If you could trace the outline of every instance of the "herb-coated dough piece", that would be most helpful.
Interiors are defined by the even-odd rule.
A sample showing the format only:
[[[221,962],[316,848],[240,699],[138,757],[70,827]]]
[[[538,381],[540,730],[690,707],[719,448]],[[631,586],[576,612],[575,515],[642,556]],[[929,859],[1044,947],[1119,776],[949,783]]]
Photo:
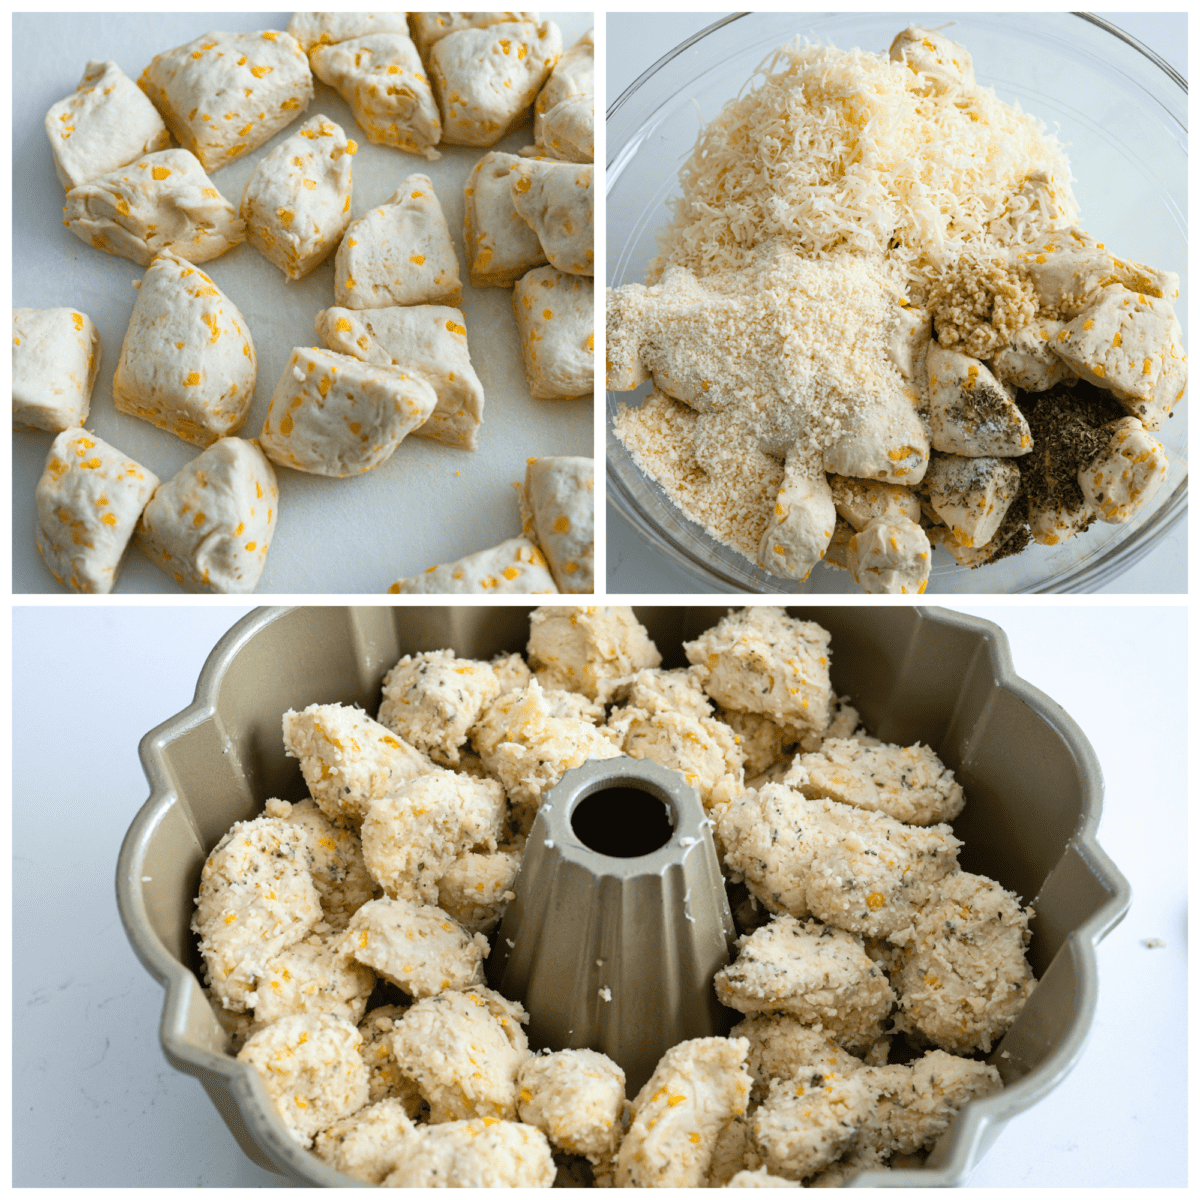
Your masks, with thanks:
[[[389,593],[522,594],[557,594],[558,590],[542,552],[534,543],[523,537],[515,537],[491,548],[469,555],[450,563],[432,566],[420,575],[399,580],[389,587]]]
[[[514,897],[512,889],[521,861],[519,849],[502,846],[491,852],[469,851],[459,855],[437,882],[438,906],[470,932],[488,934],[499,924],[509,903]]]
[[[594,30],[589,29],[574,45],[562,54],[540,92],[534,105],[534,135],[536,144],[549,153],[553,153],[545,128],[546,115],[561,103],[573,98],[594,96]]]
[[[608,682],[624,678],[644,668],[657,668],[662,657],[630,606],[563,606],[538,608],[531,616],[528,647],[529,661],[542,687],[580,692],[593,700],[602,695]]]
[[[665,669],[646,667],[604,686],[598,694],[606,704],[615,701],[626,701],[630,706],[654,713],[662,711],[677,712],[697,718],[714,716],[713,706],[701,688],[697,672],[692,668]]]
[[[593,228],[594,222],[594,167],[590,164],[563,163],[540,158],[524,160],[509,176],[515,208],[536,233],[550,264],[565,273],[591,276],[594,272]]]
[[[464,189],[464,232],[470,282],[476,287],[511,286],[529,270],[547,261],[537,234],[516,211],[509,176],[522,160],[516,155],[493,151],[483,156],[472,170]]]
[[[246,593],[254,591],[264,567],[273,529],[279,491],[272,466],[254,442],[236,438],[221,438],[157,489],[141,516],[135,537],[145,555],[186,590],[222,593]]]
[[[569,1153],[584,1156],[596,1165],[611,1157],[621,1133],[621,1119],[625,1104],[625,1074],[619,1066],[604,1054],[590,1049],[573,1049],[530,1058],[521,1067],[517,1080],[519,1089],[518,1112],[523,1121],[540,1129],[554,1146]]]
[[[366,309],[329,308],[318,313],[314,322],[317,333],[331,350],[351,355],[368,363],[401,367],[407,374],[423,376],[434,388],[439,403],[427,420],[413,434],[466,449],[475,449],[484,407],[484,392],[470,359],[465,317],[459,309],[441,305],[413,305]]]
[[[594,328],[593,285],[590,278],[563,273],[550,265],[530,270],[513,288],[513,303],[527,382],[532,397],[549,399],[592,395],[594,375]]]
[[[361,1036],[352,1024],[336,1016],[318,1014],[285,1016],[250,1038],[238,1055],[238,1060],[250,1064],[260,1075],[290,1136],[300,1145],[308,1148],[319,1131],[364,1107],[368,1097],[367,1070],[358,1052]]]
[[[534,99],[562,52],[561,32],[553,22],[534,23],[518,21],[450,32],[436,41],[428,53],[429,69],[442,114],[443,140],[449,144],[488,147],[499,141],[504,135],[524,123]]]
[[[316,48],[379,33],[396,33],[408,36],[407,14],[403,12],[364,13],[360,12],[294,12],[289,20],[287,30],[310,56]]]
[[[926,356],[929,390],[929,413],[932,447],[939,451],[970,456],[1019,456],[1032,451],[1032,439],[1027,421],[1009,394],[983,362],[962,352],[931,343]]]
[[[747,1068],[755,1080],[751,1095],[755,1103],[764,1100],[772,1079],[787,1080],[821,1074],[849,1075],[864,1065],[860,1059],[840,1047],[825,1031],[813,1028],[792,1014],[775,1012],[754,1014],[734,1026],[729,1035],[748,1040]]]
[[[463,29],[480,29],[504,22],[519,21],[537,23],[539,19],[538,12],[411,12],[408,18],[413,37],[423,58],[434,43],[448,34]]]
[[[420,1126],[391,1174],[383,1181],[386,1187],[525,1188],[549,1188],[555,1179],[555,1168],[550,1147],[541,1131],[523,1123],[483,1118]]]
[[[74,92],[53,105],[45,117],[45,127],[52,151],[56,173],[65,190],[69,190],[151,152],[166,149],[170,144],[170,135],[153,104],[123,72],[115,61],[88,61],[82,79]]]
[[[441,139],[441,123],[430,83],[412,40],[403,32],[388,32],[353,38],[330,45],[319,45],[310,51],[313,70],[320,79],[337,90],[349,106],[359,126],[373,143],[390,146],[433,160],[441,156],[435,148]]]
[[[112,384],[116,409],[144,419],[204,448],[238,431],[243,425],[253,397],[256,377],[256,358],[247,325],[239,310],[204,272],[169,252],[155,257],[141,282]]]
[[[392,1098],[379,1100],[332,1124],[317,1135],[313,1147],[316,1154],[336,1170],[372,1185],[380,1185],[404,1155],[416,1130],[402,1099]]]
[[[89,413],[91,393],[100,364],[101,344],[97,326],[87,315],[70,308],[35,309],[14,307],[12,362],[13,427],[58,432],[82,426]]]
[[[302,278],[322,263],[340,240],[351,219],[352,158],[358,146],[347,138],[341,127],[320,114],[309,120],[297,133],[283,142],[262,159],[244,188],[239,213],[245,225],[247,240],[291,280]]]
[[[72,592],[104,595],[112,591],[126,547],[142,511],[160,480],[151,472],[99,438],[80,428],[63,430],[54,440],[35,493],[38,509],[37,548],[58,583]]]
[[[123,167],[97,177],[68,191],[64,208],[64,223],[82,242],[148,267],[156,255],[169,253],[194,264],[214,259],[245,240],[246,230],[232,203],[219,193],[196,157],[187,150],[175,148],[151,153]]]
[[[337,252],[335,263],[335,292],[338,305],[358,310],[397,305],[434,304],[458,305],[462,292],[456,256],[446,220],[428,175],[414,174],[405,179],[387,201],[351,224]]]
[[[398,1099],[409,1119],[416,1119],[424,1103],[414,1082],[402,1072],[392,1052],[392,1037],[396,1024],[407,1010],[395,1004],[372,1009],[359,1023],[359,1031],[363,1037],[360,1053],[369,1070],[369,1097],[372,1104],[385,1099]]]
[[[594,592],[594,463],[593,459],[574,456],[554,456],[529,459],[524,484],[520,492],[524,534],[538,543],[546,556],[560,592],[586,594]]]
[[[951,538],[960,546],[973,549],[986,546],[997,532],[1018,492],[1020,484],[1020,470],[1011,459],[996,457],[968,457],[950,454],[937,454],[930,461],[927,483],[931,506],[949,529]]]
[[[356,1024],[364,1015],[369,997],[375,985],[375,977],[372,971],[355,960],[341,943],[341,934],[323,935],[315,933],[288,947],[268,961],[257,980],[253,999],[254,1032],[287,1015],[326,1013]]]
[[[387,461],[404,438],[428,418],[438,400],[432,387],[421,376],[410,377],[397,367],[369,365],[356,358],[313,347],[294,349],[277,385],[258,441],[269,458],[279,464],[309,473],[340,478],[365,472]]]
[[[260,146],[305,111],[313,95],[313,83],[307,55],[296,40],[286,33],[269,30],[249,33],[210,32],[184,45],[154,56],[137,83],[156,106],[175,139],[198,158],[206,171],[218,170]]]

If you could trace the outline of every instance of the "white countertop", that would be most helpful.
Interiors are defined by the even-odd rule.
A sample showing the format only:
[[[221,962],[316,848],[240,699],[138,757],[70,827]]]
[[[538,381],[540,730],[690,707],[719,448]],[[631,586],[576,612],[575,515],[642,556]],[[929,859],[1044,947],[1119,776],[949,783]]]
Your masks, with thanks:
[[[171,1069],[156,1037],[163,993],[129,949],[114,903],[114,874],[121,839],[148,792],[136,753],[140,736],[189,704],[201,666],[218,637],[247,609],[211,603],[204,607],[91,605],[17,606],[13,618],[13,1184],[17,1186],[284,1186],[284,1180],[252,1165],[242,1154],[197,1081]],[[1017,672],[1062,704],[1090,738],[1103,767],[1107,796],[1099,841],[1133,885],[1131,912],[1099,947],[1100,999],[1093,1035],[1080,1064],[1048,1098],[1009,1125],[971,1179],[972,1186],[1181,1187],[1186,1184],[1186,609],[1179,605],[1130,607],[1039,602],[989,608],[951,605],[996,621],[1008,632]],[[1142,943],[1156,937],[1166,945],[1150,950]]]

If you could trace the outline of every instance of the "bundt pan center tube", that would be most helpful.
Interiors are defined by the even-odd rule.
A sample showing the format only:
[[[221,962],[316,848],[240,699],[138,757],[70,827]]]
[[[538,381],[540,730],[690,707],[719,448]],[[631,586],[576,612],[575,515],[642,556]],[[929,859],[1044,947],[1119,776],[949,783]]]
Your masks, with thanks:
[[[649,1078],[662,1054],[682,1040],[727,1034],[735,1014],[717,1002],[712,976],[729,962],[735,935],[709,821],[696,792],[681,776],[650,761],[624,757],[589,761],[567,772],[542,803],[529,836],[522,864],[486,970],[491,987],[521,1003],[531,1015],[527,1031],[532,1048],[593,1048],[606,1054],[625,1070],[628,1095],[634,1095]]]

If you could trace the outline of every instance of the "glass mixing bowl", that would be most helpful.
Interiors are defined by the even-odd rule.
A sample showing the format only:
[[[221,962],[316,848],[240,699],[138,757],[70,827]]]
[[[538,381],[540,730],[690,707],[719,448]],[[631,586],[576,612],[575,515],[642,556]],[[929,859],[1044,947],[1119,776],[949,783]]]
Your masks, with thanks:
[[[906,22],[942,28],[972,53],[977,81],[1041,120],[1068,149],[1083,228],[1123,257],[1180,273],[1181,285],[1176,311],[1187,338],[1187,84],[1174,69],[1109,23],[1088,14],[754,14],[733,15],[696,35],[656,63],[616,100],[607,113],[607,276],[609,286],[644,281],[646,266],[657,252],[656,233],[669,220],[668,199],[678,191],[678,170],[692,149],[701,124],[712,120],[773,50],[799,35],[847,49],[885,50]],[[1158,493],[1127,526],[1095,524],[1084,534],[1054,547],[1032,545],[1018,556],[972,570],[957,566],[944,550],[936,548],[928,593],[967,592],[1018,593],[1090,591],[1112,580],[1144,556],[1187,511],[1187,413],[1185,400],[1157,436],[1169,451],[1172,467]],[[858,593],[847,571],[815,569],[806,583],[775,577],[715,540],[682,513],[637,465],[611,431],[618,404],[638,405],[650,390],[647,384],[636,393],[608,393],[607,477],[610,502],[656,549],[684,569],[706,590],[793,593]]]

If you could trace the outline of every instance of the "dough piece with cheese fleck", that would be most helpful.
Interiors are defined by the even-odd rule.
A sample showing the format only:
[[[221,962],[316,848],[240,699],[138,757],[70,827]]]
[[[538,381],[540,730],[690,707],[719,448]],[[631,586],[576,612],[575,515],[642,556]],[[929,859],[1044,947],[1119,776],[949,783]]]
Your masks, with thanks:
[[[409,23],[414,40],[423,58],[435,42],[453,32],[464,29],[481,29],[504,22],[519,21],[537,23],[539,14],[535,12],[411,12],[409,16]]]
[[[521,1120],[540,1129],[555,1147],[598,1164],[612,1156],[622,1132],[621,1120],[625,1104],[625,1074],[618,1065],[605,1055],[590,1049],[575,1049],[529,1058],[518,1073],[518,1110]]]
[[[290,1136],[303,1147],[311,1146],[315,1134],[366,1106],[368,1094],[367,1069],[358,1051],[362,1037],[352,1024],[336,1016],[319,1015],[287,1015],[250,1038],[237,1056],[239,1061],[248,1063],[259,1073]]]
[[[399,1005],[386,1005],[371,1010],[359,1023],[359,1032],[364,1036],[360,1052],[369,1070],[369,1098],[372,1105],[381,1100],[392,1099],[400,1101],[403,1109],[410,1119],[416,1119],[422,1110],[423,1102],[414,1082],[401,1072],[392,1052],[392,1037],[396,1024],[402,1017],[407,1008]]]
[[[65,225],[86,244],[148,267],[157,254],[170,253],[195,264],[214,259],[245,240],[246,230],[232,203],[220,194],[195,156],[183,149],[166,149],[143,157],[123,167],[98,176],[68,191],[63,211]]]
[[[170,134],[152,103],[133,81],[126,76],[115,61],[89,61],[75,92],[54,104],[46,114],[45,127],[52,151],[56,174],[67,191],[155,151],[164,150],[170,145]]]
[[[263,158],[247,183],[240,203],[240,215],[246,227],[246,238],[291,281],[311,273],[332,251],[349,225],[351,208],[352,158],[358,147],[348,139],[340,126],[319,114]]]
[[[89,414],[91,393],[100,364],[101,344],[97,327],[87,315],[70,308],[35,309],[16,307],[13,311],[12,377],[13,428],[37,429],[56,433],[82,426]]]
[[[529,390],[533,398],[548,399],[591,396],[594,376],[594,327],[593,286],[590,278],[567,274],[550,265],[530,270],[514,287],[512,298]]]
[[[608,682],[624,678],[643,668],[659,667],[662,658],[648,633],[628,606],[564,606],[538,608],[530,617],[529,661],[542,687],[581,692],[593,700],[601,695]]]
[[[1052,346],[1064,323],[1045,317],[1038,317],[1012,335],[1008,344],[995,351],[990,363],[992,373],[1001,382],[1028,392],[1041,392],[1063,382],[1074,383],[1075,376],[1065,362],[1054,353]]]
[[[1136,417],[1126,417],[1103,426],[1102,430],[1109,435],[1109,440],[1099,455],[1079,469],[1077,476],[1085,501],[1100,520],[1113,524],[1127,523],[1139,508],[1156,494],[1168,471],[1169,461],[1164,446],[1150,435]]]
[[[469,732],[483,711],[501,693],[494,669],[487,663],[456,657],[453,651],[443,650],[403,656],[383,679],[383,696],[377,719],[443,766],[456,767]]]
[[[666,1052],[632,1103],[632,1122],[617,1152],[616,1177],[619,1186],[697,1187],[705,1183],[718,1136],[727,1122],[746,1111],[752,1081],[744,1066],[748,1045],[744,1039],[711,1037],[683,1041]]]
[[[112,590],[127,546],[142,511],[160,480],[151,472],[93,434],[79,428],[62,431],[53,442],[35,493],[38,508],[37,549],[60,585],[75,593],[106,594]]]
[[[388,1187],[431,1187],[528,1189],[551,1187],[555,1178],[555,1167],[550,1147],[541,1131],[521,1122],[483,1118],[421,1126],[405,1149],[396,1167],[383,1183]]]
[[[484,392],[470,359],[464,314],[458,309],[440,305],[412,305],[354,310],[337,306],[318,313],[315,320],[316,332],[331,350],[356,357],[368,363],[400,367],[410,375],[420,375],[432,385],[438,397],[437,408],[413,434],[467,449],[475,449],[484,407]]]
[[[402,1099],[382,1099],[332,1124],[317,1135],[314,1144],[315,1153],[336,1170],[371,1185],[380,1185],[404,1156],[416,1130]]]
[[[418,174],[407,177],[388,200],[350,225],[337,252],[335,263],[335,292],[338,305],[357,310],[399,305],[428,304],[458,304],[462,296],[458,265],[446,220],[428,176]]]
[[[401,12],[362,13],[358,12],[294,12],[288,23],[287,31],[311,57],[313,51],[319,47],[380,33],[408,35],[407,13]]]
[[[546,113],[543,122],[543,136],[546,140],[545,151],[549,156],[562,161],[590,163],[594,160],[594,135],[595,119],[594,98],[591,94],[570,97],[558,103]]]
[[[589,29],[573,46],[562,54],[538,96],[534,106],[534,142],[552,157],[574,161],[591,161],[590,153],[585,159],[575,159],[566,151],[579,148],[577,144],[555,145],[556,135],[559,131],[554,119],[549,116],[558,106],[574,100],[592,101],[594,97],[594,31]]]
[[[547,261],[537,234],[516,211],[509,177],[521,161],[520,156],[494,151],[483,156],[472,170],[464,189],[464,232],[470,280],[474,287],[510,287],[529,270]]]
[[[903,516],[893,518],[874,518],[850,538],[847,550],[847,569],[865,593],[922,595],[927,587],[931,566],[931,547],[928,536],[918,523]]]
[[[490,948],[483,934],[468,935],[448,914],[434,906],[390,897],[366,903],[351,919],[345,935],[344,952],[417,999],[449,989],[459,990],[484,983],[482,963]]]
[[[832,475],[828,480],[837,514],[851,524],[854,531],[862,530],[873,518],[884,517],[890,520],[903,516],[917,523],[921,515],[920,503],[910,488],[874,480]]]
[[[594,215],[594,167],[590,164],[562,163],[540,159],[526,159],[509,175],[515,209],[535,232],[551,265],[566,273],[590,276],[594,273],[593,233]]]
[[[971,55],[964,47],[932,29],[917,25],[910,25],[894,38],[889,51],[891,61],[902,63],[920,78],[923,91],[927,94],[952,94],[961,89],[969,89],[976,86]]]
[[[820,1074],[848,1075],[864,1066],[861,1060],[839,1046],[826,1031],[812,1027],[791,1014],[775,1012],[750,1015],[731,1030],[730,1036],[745,1038],[749,1043],[747,1067],[755,1081],[751,1095],[754,1102],[762,1102],[768,1091],[772,1079],[785,1081]]]
[[[315,347],[294,349],[277,385],[258,439],[266,455],[278,464],[309,473],[340,478],[366,472],[386,462],[406,436],[426,420],[438,402],[432,386],[421,376],[410,376],[398,367],[369,365],[356,358]]]
[[[156,55],[137,82],[154,104],[177,141],[197,157],[207,171],[218,170],[255,149],[304,112],[314,93],[307,55],[294,38],[283,32],[271,30],[247,33],[210,32],[189,43]]]
[[[594,592],[594,463],[592,459],[572,456],[530,458],[527,464],[524,485],[520,492],[524,534],[541,547],[548,561],[560,592],[585,594]]]
[[[861,478],[868,478],[909,486],[919,483],[928,469],[930,457],[930,442],[926,425],[917,411],[917,394],[913,388],[886,388],[875,394],[862,394],[856,400],[856,417],[837,440],[823,452],[823,469],[832,474]]]
[[[520,1004],[482,986],[462,991],[451,990],[417,1001],[398,1022],[393,1037],[393,1053],[402,1070],[414,1080],[430,1108],[430,1121],[435,1124],[477,1117],[515,1121],[518,1095],[517,1073],[529,1054],[527,1039],[521,1024],[529,1018]]]
[[[335,88],[349,106],[357,123],[371,142],[396,148],[434,160],[441,156],[435,148],[442,137],[441,123],[428,78],[412,41],[404,32],[380,32],[310,49],[313,71],[321,81]]]
[[[339,704],[325,705],[313,704],[299,712],[290,709],[282,717],[283,740],[287,755],[298,759],[306,785],[318,806],[329,820],[356,826],[364,819],[371,804],[407,782],[435,769],[425,756],[357,708]]]
[[[272,466],[253,441],[225,437],[216,442],[158,488],[144,510],[134,537],[145,555],[186,590],[225,593],[246,593],[254,591],[264,568],[273,530],[279,490]]]
[[[523,537],[515,537],[489,549],[477,552],[450,563],[431,566],[423,574],[395,581],[388,590],[394,594],[548,594],[557,594],[558,590],[542,552],[532,541]]]
[[[926,481],[932,507],[949,529],[952,537],[959,545],[969,548],[983,547],[992,540],[1017,494],[1020,483],[1020,471],[1012,459],[996,457],[969,457],[939,454],[932,459]]]
[[[203,448],[240,430],[253,400],[256,375],[256,357],[246,321],[231,300],[198,268],[168,252],[156,256],[141,282],[113,380],[113,395],[117,410],[137,416]]]
[[[257,981],[252,1003],[256,1030],[287,1015],[326,1013],[356,1024],[364,1015],[369,997],[375,985],[375,973],[354,959],[341,943],[341,935],[324,936],[315,933],[290,946],[268,961]]]
[[[931,342],[926,359],[929,389],[929,406],[932,447],[938,451],[974,457],[987,456],[1011,457],[1028,453],[1032,448],[1032,439],[1027,421],[1007,391],[981,360]]]
[[[819,459],[815,455],[794,451],[788,453],[782,482],[758,549],[758,564],[775,575],[806,581],[815,565],[823,559],[836,524],[836,514],[831,491]]]
[[[509,903],[514,897],[513,886],[522,860],[518,845],[502,845],[494,851],[468,851],[459,855],[437,882],[437,906],[452,916],[468,932],[488,934],[499,924]]]
[[[481,28],[458,29],[439,38],[428,51],[427,59],[442,118],[443,139],[447,144],[488,147],[525,122],[529,109],[562,52],[561,32],[553,22],[508,21]]]

